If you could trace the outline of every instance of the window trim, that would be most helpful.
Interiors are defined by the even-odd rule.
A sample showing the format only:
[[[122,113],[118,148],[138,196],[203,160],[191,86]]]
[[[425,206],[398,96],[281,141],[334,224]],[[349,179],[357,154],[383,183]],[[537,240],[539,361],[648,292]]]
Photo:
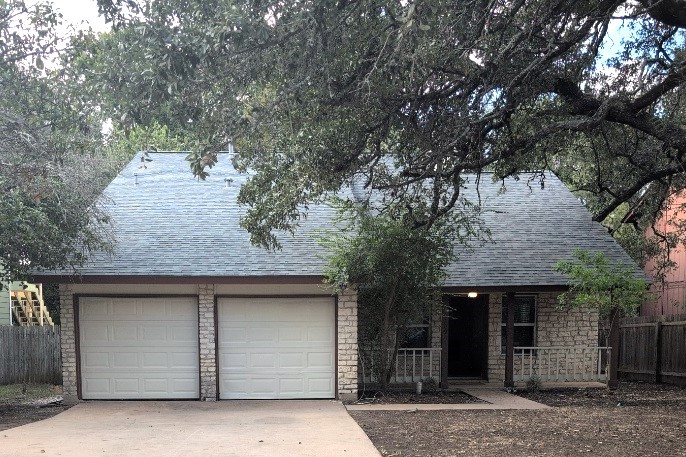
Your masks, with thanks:
[[[532,323],[514,323],[514,327],[533,327],[533,343],[530,347],[536,347],[538,336],[538,307],[539,305],[538,294],[515,294],[514,298],[527,298],[531,297],[534,301],[534,318]],[[503,344],[504,336],[503,331],[506,327],[507,323],[502,321],[502,316],[501,319],[500,331],[501,341],[501,355],[506,354],[506,344]],[[521,350],[520,352],[515,351],[515,354],[521,354]],[[501,310],[501,316],[503,314]],[[503,310],[504,306],[502,306]]]

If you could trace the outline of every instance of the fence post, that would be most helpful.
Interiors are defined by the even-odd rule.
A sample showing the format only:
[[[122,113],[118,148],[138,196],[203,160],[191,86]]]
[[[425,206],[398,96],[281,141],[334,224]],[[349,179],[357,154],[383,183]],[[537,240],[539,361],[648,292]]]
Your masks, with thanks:
[[[619,345],[620,341],[619,322],[620,313],[618,308],[614,307],[610,314],[610,325],[609,346],[611,347],[610,356],[610,361],[608,383],[608,388],[612,390],[616,389],[619,385],[618,375],[619,357]]]
[[[661,383],[662,381],[661,373],[662,369],[661,364],[662,366],[662,321],[658,320],[655,324],[655,344],[654,342],[655,350],[655,383]]]

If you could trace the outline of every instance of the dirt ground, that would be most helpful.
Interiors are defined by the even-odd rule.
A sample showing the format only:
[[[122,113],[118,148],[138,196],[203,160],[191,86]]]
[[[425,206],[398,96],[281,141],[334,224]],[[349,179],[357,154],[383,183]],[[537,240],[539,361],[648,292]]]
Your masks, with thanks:
[[[7,386],[0,386],[0,431],[5,430],[48,418],[53,416],[69,408],[60,404],[51,403],[61,391],[59,386],[41,385],[27,385],[25,393],[22,384],[15,384]]]
[[[673,386],[630,383],[623,383],[618,391],[611,393],[604,389],[560,389],[536,392],[519,392],[521,396],[553,406],[551,410],[525,411],[511,410],[415,411],[351,412],[352,417],[358,422],[384,456],[530,456],[567,456],[590,455],[618,456],[686,456],[686,389]]]

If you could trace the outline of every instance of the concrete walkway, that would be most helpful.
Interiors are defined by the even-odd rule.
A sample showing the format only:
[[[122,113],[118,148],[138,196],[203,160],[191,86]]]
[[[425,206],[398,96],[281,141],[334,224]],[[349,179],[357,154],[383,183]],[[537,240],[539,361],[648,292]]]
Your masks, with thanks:
[[[480,399],[488,403],[446,404],[414,404],[347,405],[348,411],[376,411],[419,410],[535,410],[541,410],[550,409],[549,406],[520,397],[506,392],[500,388],[485,387],[474,385],[456,387],[455,389]]]
[[[82,403],[52,418],[0,432],[0,456],[45,456],[90,457],[96,456],[159,457],[300,456],[339,456],[376,457],[380,455],[367,436],[348,414],[340,402],[311,400],[313,401],[267,401],[177,402],[156,401],[140,402],[90,402]]]

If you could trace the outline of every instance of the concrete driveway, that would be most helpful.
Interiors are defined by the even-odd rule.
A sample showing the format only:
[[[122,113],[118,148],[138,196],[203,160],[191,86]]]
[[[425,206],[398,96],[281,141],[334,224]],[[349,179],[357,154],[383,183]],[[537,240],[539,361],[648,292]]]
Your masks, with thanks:
[[[368,438],[339,402],[323,401],[260,401],[182,402],[155,401],[137,402],[85,402],[49,419],[0,432],[0,456],[58,456],[81,457],[106,456],[184,457],[239,456],[335,456],[376,457],[380,455]]]

